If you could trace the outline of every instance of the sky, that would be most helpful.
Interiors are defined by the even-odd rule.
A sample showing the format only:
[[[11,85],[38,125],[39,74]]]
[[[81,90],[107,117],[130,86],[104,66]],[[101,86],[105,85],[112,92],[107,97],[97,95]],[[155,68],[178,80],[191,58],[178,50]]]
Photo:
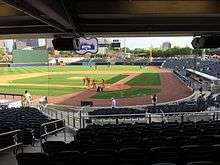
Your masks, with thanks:
[[[187,36],[185,37],[141,37],[117,38],[108,38],[109,40],[118,39],[121,43],[121,47],[125,47],[125,46],[131,49],[140,48],[159,48],[162,44],[164,42],[170,42],[172,46],[187,47],[185,46],[192,47],[191,42],[193,38],[192,36]],[[14,40],[6,40],[6,44],[7,44],[10,50],[12,49],[13,41]],[[39,46],[44,46],[45,44],[45,40],[42,38],[40,38],[39,41]]]
[[[119,39],[119,40],[121,43],[121,47],[124,47],[124,42],[126,46],[127,47],[131,49],[138,48],[152,48],[150,47],[156,48],[160,48],[163,42],[170,42],[173,48],[173,46],[185,47],[188,46],[188,47],[192,47],[191,42],[193,38],[192,36],[189,36],[185,37],[141,37],[119,38],[110,38],[113,39]]]

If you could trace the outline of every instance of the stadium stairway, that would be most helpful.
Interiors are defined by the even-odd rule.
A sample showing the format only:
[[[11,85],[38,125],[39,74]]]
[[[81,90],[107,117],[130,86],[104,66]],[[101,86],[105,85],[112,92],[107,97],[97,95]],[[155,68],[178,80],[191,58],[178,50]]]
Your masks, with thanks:
[[[8,151],[0,152],[0,165],[17,165],[16,154],[15,156],[12,150],[6,150]],[[24,152],[32,153],[33,152],[41,152],[41,150],[40,143],[36,143],[34,147],[30,146],[32,145],[24,146]],[[63,133],[58,133],[57,136],[49,136],[47,140],[50,141],[63,141],[64,138]],[[74,137],[72,133],[67,131],[66,136],[66,142],[70,142],[74,140]]]

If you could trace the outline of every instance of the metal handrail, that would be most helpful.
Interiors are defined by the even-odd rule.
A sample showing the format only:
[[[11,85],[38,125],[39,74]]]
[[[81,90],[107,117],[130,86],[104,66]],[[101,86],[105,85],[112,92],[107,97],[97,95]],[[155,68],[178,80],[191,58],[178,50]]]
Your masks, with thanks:
[[[44,137],[45,139],[48,135],[59,132],[59,131],[63,131],[64,135],[64,141],[66,141],[66,137],[65,124],[65,120],[61,119],[59,120],[57,120],[41,124],[40,129],[40,138],[41,150],[42,152],[42,142]],[[55,128],[56,129],[49,132],[47,132],[47,128],[44,128],[48,125],[49,125],[51,124],[55,124]],[[56,128],[58,126],[56,125],[59,121],[60,122],[62,121],[63,123],[63,127],[59,128]],[[46,132],[47,133],[42,134],[42,130],[44,129],[44,130],[46,129],[45,133]]]
[[[88,112],[91,112],[94,108],[95,107],[90,107],[90,111],[84,112],[83,113],[83,109],[78,109],[78,111],[65,111],[59,110],[53,107],[49,107],[45,112],[50,116],[58,118],[63,119],[65,120],[67,125],[76,129],[84,127],[87,123],[87,119],[102,120],[105,118],[114,118],[115,122],[117,123],[122,122],[119,120],[123,119],[127,119],[125,118],[130,117],[131,121],[135,121],[132,119],[137,116],[138,120],[145,117],[145,121],[150,123],[157,118],[162,118],[159,120],[167,120],[167,121],[171,118],[168,116],[174,116],[176,120],[180,120],[182,122],[186,120],[194,120],[194,119],[190,119],[188,118],[194,116],[195,119],[196,120],[198,120],[198,117],[207,117],[213,120],[218,120],[220,116],[220,111],[214,111],[194,112],[174,112],[164,113],[163,111],[154,113],[148,113],[146,109],[144,113],[134,114],[118,114],[98,115],[89,115]],[[177,116],[179,118],[177,119],[176,118]]]
[[[97,117],[119,117],[124,116],[122,117],[127,116],[146,116],[146,113],[143,113],[139,114],[117,114],[103,115],[83,115],[83,117],[92,117],[90,118]]]
[[[106,115],[83,115],[83,117],[92,117],[90,118],[97,117],[119,117],[123,116],[121,117],[126,116],[140,116],[144,115],[142,116],[151,115],[189,115],[187,114],[194,115],[205,115],[210,114],[210,115],[214,113],[220,113],[220,111],[213,111],[207,112],[207,111],[205,112],[181,112],[165,113],[148,113],[132,114],[112,114],[108,115],[110,114]]]
[[[21,135],[21,142],[17,142],[17,139],[14,138],[14,140],[15,144],[8,146],[4,148],[1,148],[0,151],[1,152],[9,149],[12,148],[19,146],[21,146],[22,153],[23,151],[23,138]],[[19,130],[8,131],[10,132],[5,132],[0,134],[0,138],[2,136],[9,135],[15,133],[21,132],[22,134],[22,130],[18,129]]]
[[[49,122],[41,124],[41,127],[47,125],[55,123],[56,123],[64,120],[59,119],[61,120],[56,120]]]

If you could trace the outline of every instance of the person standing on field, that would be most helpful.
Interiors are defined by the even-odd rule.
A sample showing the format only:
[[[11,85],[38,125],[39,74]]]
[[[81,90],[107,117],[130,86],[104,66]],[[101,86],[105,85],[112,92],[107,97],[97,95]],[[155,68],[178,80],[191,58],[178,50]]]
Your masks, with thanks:
[[[152,103],[155,107],[157,102],[157,97],[155,93],[152,97],[151,95]]]
[[[112,110],[116,109],[116,104],[117,104],[115,99],[112,97],[111,101],[112,99],[112,106],[111,104]]]
[[[96,80],[94,78],[92,81],[92,88],[95,89],[96,89]]]
[[[29,107],[31,103],[32,99],[32,97],[30,93],[26,90],[23,96],[22,97],[22,106],[27,107]]]

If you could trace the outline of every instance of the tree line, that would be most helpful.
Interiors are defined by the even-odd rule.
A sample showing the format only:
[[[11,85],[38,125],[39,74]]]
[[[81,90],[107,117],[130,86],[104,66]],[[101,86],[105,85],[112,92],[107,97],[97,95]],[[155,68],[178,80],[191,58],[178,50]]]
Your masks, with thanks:
[[[126,49],[126,52],[128,52],[134,55],[134,56],[138,56],[149,57],[152,51],[152,56],[155,57],[172,57],[177,56],[198,55],[202,55],[202,49],[193,49],[189,47],[184,47],[182,48],[178,47],[174,47],[172,48],[165,49],[157,48],[147,49],[139,48],[133,49],[135,50]],[[211,55],[216,53],[216,49],[206,49],[204,54]]]

